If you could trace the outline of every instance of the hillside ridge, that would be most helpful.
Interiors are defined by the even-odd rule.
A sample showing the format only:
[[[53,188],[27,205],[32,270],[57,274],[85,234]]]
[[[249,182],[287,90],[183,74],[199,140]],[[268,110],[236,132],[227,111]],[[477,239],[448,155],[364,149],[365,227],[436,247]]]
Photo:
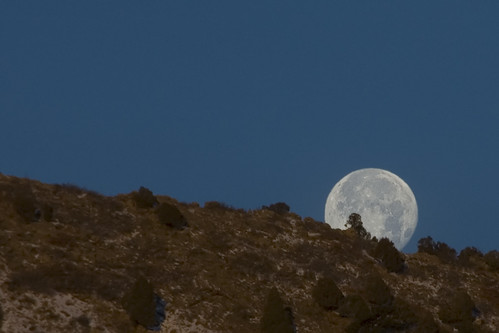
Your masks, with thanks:
[[[477,251],[455,256],[439,243],[427,243],[429,249],[413,254],[405,254],[392,249],[389,241],[362,238],[353,230],[332,229],[329,225],[293,213],[282,203],[249,211],[233,208],[219,202],[183,203],[169,196],[155,195],[145,188],[126,194],[107,196],[72,185],[56,185],[0,174],[0,320],[3,332],[141,332],[156,330],[172,333],[195,332],[396,332],[493,332],[499,331],[499,269],[493,253],[487,257]],[[164,318],[158,319],[152,296],[164,301]]]

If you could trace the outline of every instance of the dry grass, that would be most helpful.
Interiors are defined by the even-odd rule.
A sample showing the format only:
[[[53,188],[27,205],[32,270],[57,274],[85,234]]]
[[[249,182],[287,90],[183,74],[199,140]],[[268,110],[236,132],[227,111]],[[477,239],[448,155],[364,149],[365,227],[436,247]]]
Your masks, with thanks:
[[[499,328],[499,273],[493,270],[480,258],[474,258],[471,265],[443,265],[437,257],[422,253],[404,255],[408,268],[401,274],[390,273],[372,255],[376,244],[310,219],[303,219],[294,213],[278,214],[269,210],[244,211],[218,204],[209,204],[202,209],[197,203],[185,204],[165,196],[157,196],[158,202],[175,206],[190,225],[182,231],[161,224],[154,210],[138,208],[131,194],[108,197],[74,186],[52,185],[0,175],[0,264],[4,266],[0,278],[0,300],[4,313],[4,330],[19,327],[18,331],[83,332],[105,331],[112,332],[133,332],[134,328],[121,304],[123,294],[139,276],[145,276],[167,303],[167,318],[162,331],[245,332],[258,331],[265,298],[271,288],[276,286],[287,305],[291,306],[299,332],[327,332],[332,329],[342,331],[355,320],[320,308],[311,297],[318,278],[332,278],[345,296],[366,295],[358,283],[369,273],[375,273],[387,284],[394,298],[391,312],[380,317],[379,325],[393,325],[394,321],[415,320],[408,313],[431,325],[431,318],[437,318],[442,301],[439,297],[441,288],[463,286],[482,313],[473,324],[474,329],[491,332]],[[52,206],[51,218],[28,221],[18,210],[14,194],[18,190],[37,206]],[[60,302],[61,296],[73,303],[70,314],[66,315]],[[36,320],[27,314],[36,311]]]

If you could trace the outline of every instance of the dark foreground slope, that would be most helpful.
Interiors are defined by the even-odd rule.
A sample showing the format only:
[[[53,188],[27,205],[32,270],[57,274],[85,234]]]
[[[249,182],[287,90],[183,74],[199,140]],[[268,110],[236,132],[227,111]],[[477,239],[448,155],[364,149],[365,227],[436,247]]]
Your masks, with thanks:
[[[107,197],[74,186],[45,184],[35,181],[0,175],[0,314],[3,332],[146,332],[132,303],[153,292],[166,302],[166,318],[161,324],[160,332],[251,332],[272,331],[274,323],[283,332],[451,332],[455,328],[462,332],[496,332],[499,328],[499,272],[479,258],[466,265],[448,264],[428,253],[400,254],[405,263],[400,273],[390,272],[380,259],[377,242],[359,239],[354,232],[331,229],[328,225],[284,211],[276,212],[268,209],[248,211],[233,209],[217,203],[207,203],[204,208],[195,203],[185,204],[168,197],[157,196],[157,202],[140,201],[136,193]],[[147,312],[148,306],[135,306]]]

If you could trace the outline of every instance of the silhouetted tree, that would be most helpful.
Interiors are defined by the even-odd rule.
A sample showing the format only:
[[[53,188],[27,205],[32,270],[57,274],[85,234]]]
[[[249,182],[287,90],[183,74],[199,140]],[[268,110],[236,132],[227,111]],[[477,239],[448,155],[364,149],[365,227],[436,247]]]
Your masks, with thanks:
[[[468,267],[473,265],[473,262],[481,258],[483,258],[483,253],[475,247],[467,247],[462,250],[461,251],[458,257],[458,263],[463,266]]]
[[[363,226],[362,220],[360,215],[356,213],[352,213],[349,217],[345,225],[345,227],[347,227],[354,230],[362,239],[367,239],[368,241],[371,237],[370,233],[366,231],[366,230]]]
[[[436,251],[437,255],[442,262],[447,263],[455,263],[457,259],[457,254],[456,250],[452,248],[445,243],[441,242],[437,242]]]
[[[443,263],[453,263],[457,260],[457,255],[456,251],[445,243],[441,242],[434,242],[432,238],[430,236],[423,238],[418,241],[418,252],[424,252],[432,255],[436,255]]]
[[[284,215],[285,214],[289,213],[290,209],[290,206],[283,202],[279,202],[272,204],[269,206],[262,206],[262,209],[265,209],[270,210],[278,214]]]
[[[427,253],[433,255],[437,254],[435,252],[436,244],[430,236],[426,236],[428,237],[421,238],[418,242],[418,252],[423,253]]]
[[[157,199],[150,190],[146,188],[141,186],[138,191],[132,193],[132,197],[136,204],[138,208],[151,208],[157,206],[159,203]]]
[[[388,271],[398,273],[403,271],[405,266],[404,264],[404,260],[401,254],[395,247],[392,241],[387,238],[382,238],[377,244],[374,252],[374,256],[382,262],[385,267]]]
[[[495,250],[491,250],[493,251],[490,251],[484,255],[484,260],[486,263],[490,268],[490,269],[494,271],[497,270],[499,271],[499,251]]]
[[[209,201],[204,203],[204,207],[205,209],[216,210],[225,211],[234,210],[234,208],[225,203],[217,201]]]
[[[290,309],[285,307],[283,301],[276,288],[275,287],[270,290],[268,295],[261,320],[261,329],[262,333],[294,333],[295,331],[293,320],[292,313]]]

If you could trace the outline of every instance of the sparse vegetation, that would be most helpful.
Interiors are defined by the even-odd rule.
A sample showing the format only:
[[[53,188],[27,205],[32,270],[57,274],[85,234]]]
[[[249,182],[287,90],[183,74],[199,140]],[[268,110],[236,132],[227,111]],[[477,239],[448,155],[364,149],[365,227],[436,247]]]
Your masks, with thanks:
[[[54,185],[56,190],[59,191],[63,191],[67,193],[71,193],[75,195],[82,195],[84,194],[92,196],[101,197],[102,195],[97,192],[75,184],[68,183],[64,183],[62,184],[58,184]]]
[[[171,227],[175,229],[181,230],[187,227],[188,223],[178,208],[173,205],[166,203],[162,203],[156,208],[156,213],[160,222],[164,225]]]
[[[289,213],[281,215],[263,209],[242,213],[226,204],[201,207],[163,196],[156,199],[170,206],[163,217],[159,204],[154,208],[139,208],[129,193],[111,197],[90,194],[78,188],[58,186],[0,175],[0,263],[6,279],[2,289],[3,331],[14,332],[18,326],[41,332],[88,332],[106,329],[112,332],[145,332],[147,328],[133,324],[121,301],[131,294],[136,277],[141,274],[168,299],[169,331],[208,331],[250,333],[265,330],[275,332],[273,324],[285,332],[417,332],[452,332],[455,328],[462,331],[491,332],[497,329],[499,295],[497,286],[499,262],[499,253],[493,250],[483,256],[478,249],[470,247],[463,250],[456,261],[442,265],[437,253],[446,248],[431,239],[419,243],[431,253],[403,254],[394,250],[389,240],[367,240],[356,236],[355,228],[345,231]],[[34,205],[26,220],[20,215],[14,202],[18,185]],[[174,233],[164,227],[170,217],[181,215],[189,224],[189,230]],[[397,253],[407,262],[405,274],[389,274],[400,265]],[[454,299],[453,293],[461,287],[477,306],[472,308],[467,297]],[[275,284],[278,301],[269,292],[270,284]],[[155,294],[156,310],[162,308]],[[140,307],[134,323],[146,307]],[[266,302],[279,306],[265,308]],[[20,222],[38,219],[39,223]],[[447,293],[437,293],[444,286]],[[18,314],[34,314],[36,318]]]
[[[43,265],[34,269],[22,269],[12,273],[10,276],[9,287],[12,290],[27,290],[50,295],[56,292],[66,292],[88,294],[95,294],[104,299],[109,300],[117,300],[123,289],[125,278],[116,275],[111,272],[99,273],[98,271],[86,270],[66,260],[58,263]]]
[[[264,256],[253,253],[242,253],[234,257],[234,259],[230,262],[230,266],[234,271],[242,273],[249,276],[254,275],[258,275],[265,276],[269,277],[273,269],[274,265],[269,259]]]
[[[215,212],[235,212],[243,214],[247,212],[243,209],[239,209],[235,208],[231,205],[227,204],[223,202],[215,201],[208,201],[204,203],[204,208]]]
[[[261,333],[293,333],[295,332],[293,320],[292,313],[289,308],[286,308],[282,299],[279,293],[276,288],[272,288],[268,294],[264,309],[263,314],[261,321]]]
[[[341,291],[337,286],[333,279],[328,277],[324,277],[319,280],[316,286],[313,291],[312,295],[315,301],[323,308],[327,310],[334,310],[338,308],[340,304],[344,297],[343,293]]]

